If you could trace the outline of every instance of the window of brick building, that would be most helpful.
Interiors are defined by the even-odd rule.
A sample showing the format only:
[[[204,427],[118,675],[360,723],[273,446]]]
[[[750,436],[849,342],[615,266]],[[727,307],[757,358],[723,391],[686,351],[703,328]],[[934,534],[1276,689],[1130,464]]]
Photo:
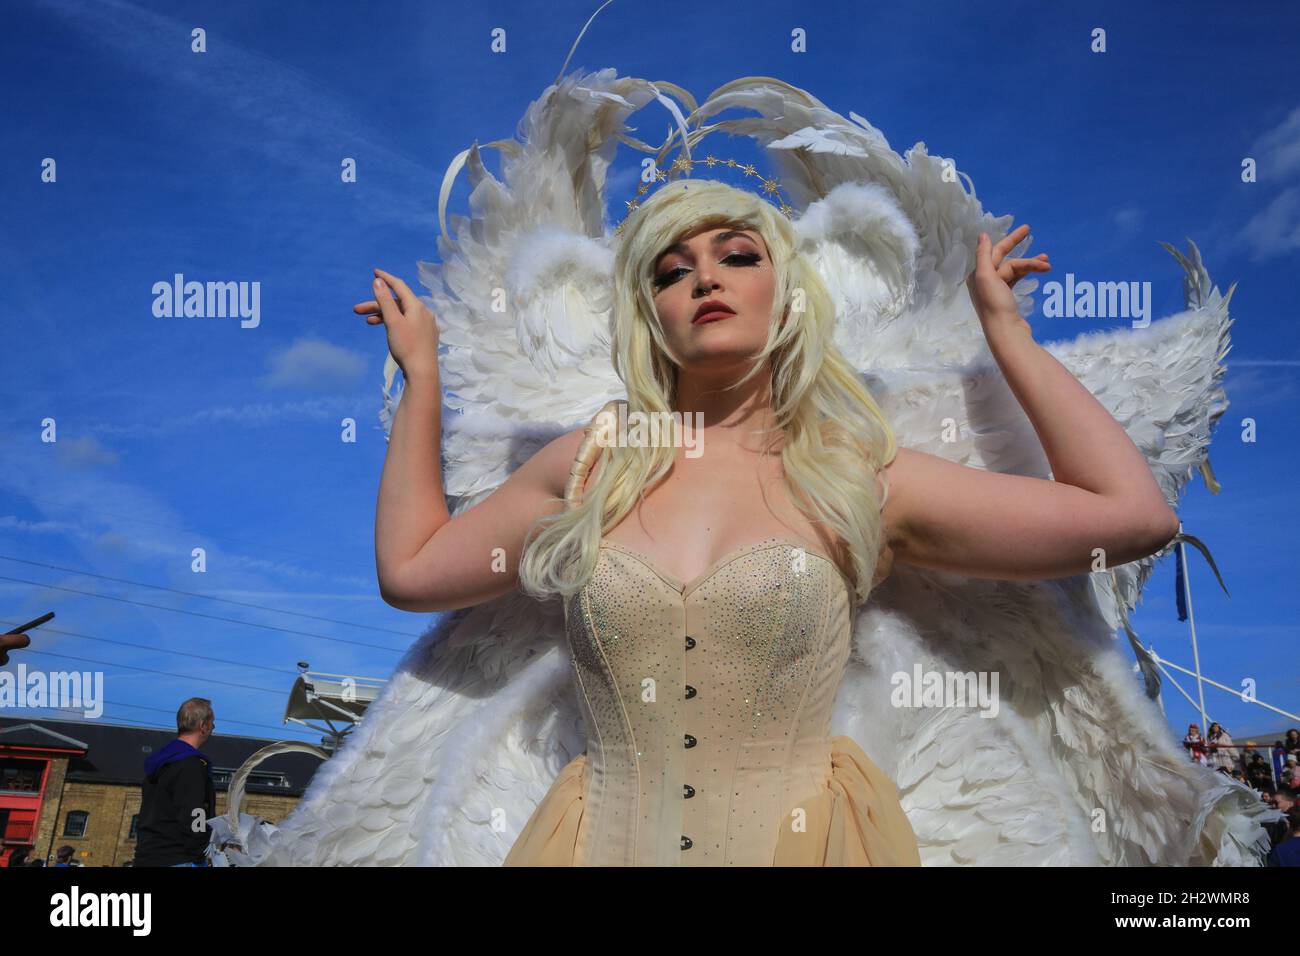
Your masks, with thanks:
[[[63,836],[68,837],[85,837],[89,814],[87,811],[78,811],[69,811],[66,820]]]
[[[0,758],[0,790],[21,793],[38,793],[41,788],[41,781],[45,766],[45,762],[41,761]]]

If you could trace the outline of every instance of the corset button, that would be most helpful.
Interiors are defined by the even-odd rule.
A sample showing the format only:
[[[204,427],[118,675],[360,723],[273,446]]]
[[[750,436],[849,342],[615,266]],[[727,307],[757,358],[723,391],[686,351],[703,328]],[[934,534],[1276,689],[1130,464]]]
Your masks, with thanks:
[[[689,700],[695,697],[697,693],[696,689],[690,685],[686,685],[685,699]]]
[[[684,791],[683,795],[684,799],[688,799],[693,797],[696,791],[691,785],[683,784]]]
[[[689,636],[685,636],[685,649],[689,651],[695,647],[696,643],[695,639]]]
[[[682,835],[681,840],[681,850],[687,850],[693,846],[693,842],[687,835]]]
[[[685,747],[688,749],[693,748],[696,744],[696,738],[689,734],[685,734]]]

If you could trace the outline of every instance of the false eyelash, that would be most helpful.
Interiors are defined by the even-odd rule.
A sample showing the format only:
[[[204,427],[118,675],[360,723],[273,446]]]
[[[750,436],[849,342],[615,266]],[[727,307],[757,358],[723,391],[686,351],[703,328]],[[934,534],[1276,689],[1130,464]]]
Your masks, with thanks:
[[[754,266],[761,260],[761,256],[755,253],[749,253],[736,251],[720,260],[725,263],[732,259],[739,258],[744,260],[746,266]],[[673,283],[668,278],[685,267],[679,266],[656,277],[653,282],[655,288],[658,289]]]

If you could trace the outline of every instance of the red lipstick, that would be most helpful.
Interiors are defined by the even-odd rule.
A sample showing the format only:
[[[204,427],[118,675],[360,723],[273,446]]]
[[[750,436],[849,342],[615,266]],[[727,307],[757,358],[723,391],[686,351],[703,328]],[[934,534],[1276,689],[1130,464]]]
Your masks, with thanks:
[[[700,324],[725,318],[729,315],[734,315],[735,311],[720,300],[710,299],[701,304],[692,320],[692,324]]]

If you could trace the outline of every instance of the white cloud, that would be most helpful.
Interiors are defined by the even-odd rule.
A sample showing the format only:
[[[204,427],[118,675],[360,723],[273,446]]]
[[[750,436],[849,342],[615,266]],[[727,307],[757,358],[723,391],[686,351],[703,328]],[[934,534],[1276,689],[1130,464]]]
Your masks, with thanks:
[[[1286,255],[1300,249],[1300,188],[1289,187],[1271,200],[1266,207],[1253,215],[1239,233],[1240,238],[1251,250],[1251,260],[1256,262]]]
[[[1224,389],[1230,404],[1228,417],[1241,413],[1233,421],[1237,422],[1251,410],[1291,403],[1296,400],[1295,373],[1284,363],[1279,361],[1275,365],[1261,360],[1251,361],[1235,361],[1230,358],[1225,361],[1228,371],[1224,384]]]
[[[77,465],[116,464],[120,457],[117,453],[105,447],[92,435],[71,439],[62,439],[54,444],[63,461]]]
[[[1251,250],[1251,261],[1257,262],[1287,255],[1300,249],[1300,187],[1289,185],[1283,188],[1284,182],[1300,180],[1300,107],[1297,107],[1279,124],[1262,135],[1252,146],[1249,153],[1257,162],[1257,188],[1263,189],[1270,198],[1265,206],[1253,214],[1237,236],[1243,245]]]
[[[69,522],[48,520],[30,521],[11,515],[0,515],[0,529],[6,528],[25,533],[38,534],[50,534],[71,536],[75,534],[80,536],[80,526]]]
[[[268,361],[270,370],[262,383],[269,387],[307,388],[324,391],[342,391],[356,386],[364,379],[369,367],[369,359],[357,351],[344,348],[319,339],[303,338],[297,340],[289,347],[271,356]]]
[[[280,427],[295,421],[336,420],[340,415],[358,415],[358,401],[347,397],[331,397],[279,403],[248,403],[238,406],[216,406],[158,422],[137,422],[128,424],[102,423],[94,426],[95,433],[134,438],[156,438],[177,433],[194,431],[214,424],[230,424],[251,427]],[[377,400],[360,409],[375,428],[379,428],[378,410],[381,403]]]
[[[1129,233],[1135,232],[1140,226],[1146,215],[1145,211],[1134,207],[1126,207],[1116,211],[1113,215],[1113,220],[1116,226],[1122,230]]]
[[[1252,154],[1258,162],[1261,181],[1267,181],[1290,174],[1300,173],[1300,107],[1297,107],[1277,126],[1260,137],[1252,148]]]
[[[43,517],[32,521],[13,515],[0,515],[0,531],[11,531],[18,535],[54,535],[70,540],[85,566],[95,568],[107,556],[117,568],[132,560],[156,568],[189,561],[190,550],[197,542],[207,548],[210,561],[219,555],[223,566],[235,574],[248,575],[231,583],[265,586],[272,579],[290,586],[298,582],[360,590],[376,587],[368,575],[328,572],[224,545],[225,534],[219,519],[212,521],[221,531],[192,528],[164,497],[147,485],[86,472],[36,471],[0,458],[0,493],[28,500]],[[37,560],[48,552],[46,544],[39,550],[22,556]],[[271,545],[265,552],[284,550]]]

